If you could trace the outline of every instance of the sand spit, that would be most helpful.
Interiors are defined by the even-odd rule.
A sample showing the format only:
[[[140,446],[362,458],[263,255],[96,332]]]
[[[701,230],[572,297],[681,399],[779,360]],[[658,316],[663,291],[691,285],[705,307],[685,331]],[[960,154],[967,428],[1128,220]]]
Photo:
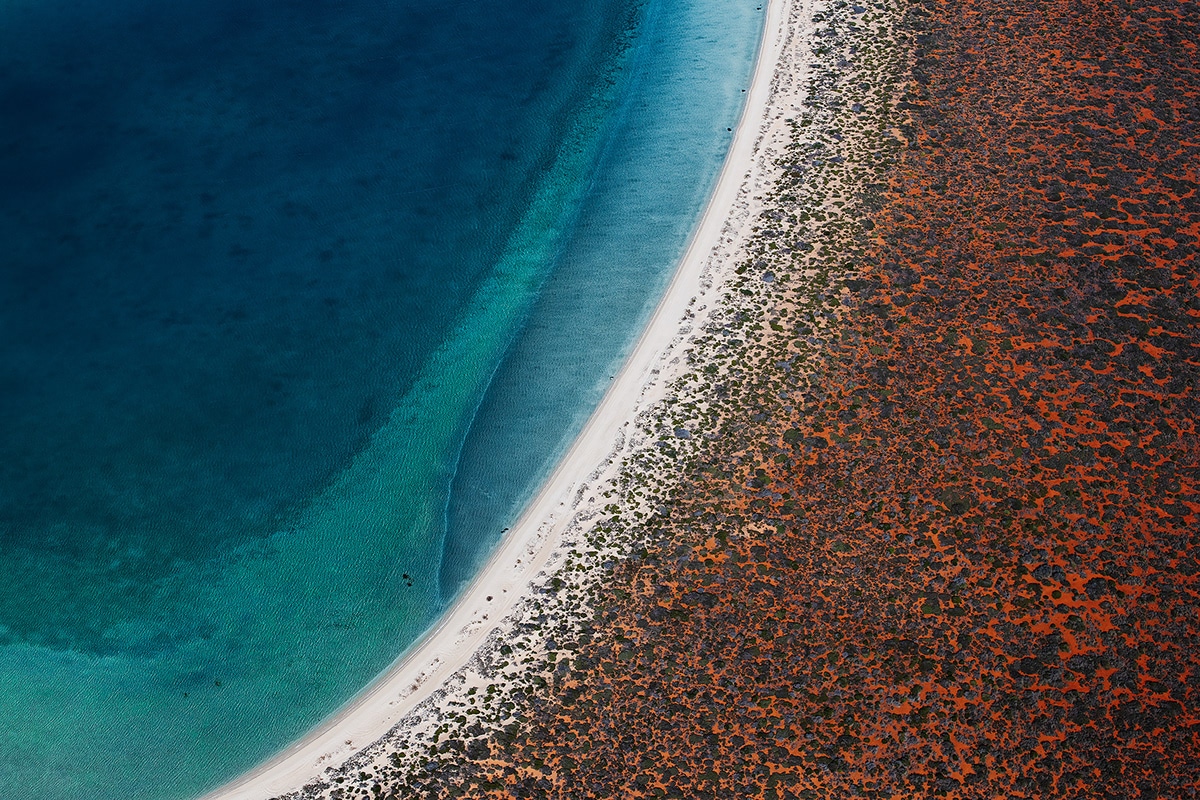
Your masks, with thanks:
[[[536,671],[533,667],[557,652],[551,630],[568,621],[548,619],[541,598],[568,593],[563,587],[592,583],[636,542],[588,535],[600,520],[611,521],[619,503],[630,520],[651,518],[659,510],[640,506],[629,494],[628,464],[655,447],[673,382],[690,369],[689,342],[713,318],[720,290],[730,277],[777,173],[776,161],[792,135],[788,124],[801,107],[805,86],[803,62],[810,52],[812,0],[771,0],[763,4],[767,17],[759,56],[743,116],[715,190],[698,229],[662,301],[624,367],[582,433],[533,502],[453,609],[396,665],[335,718],[264,765],[207,796],[206,800],[255,800],[275,796],[311,798],[341,792],[340,783],[381,772],[450,728],[456,709],[472,706],[477,695],[495,701]],[[702,438],[681,427],[672,431],[671,458],[683,460]],[[582,595],[567,604],[576,616],[591,615],[588,599]],[[509,655],[523,659],[521,665],[509,664]],[[483,734],[481,721],[470,726]],[[502,712],[490,722],[504,722]]]

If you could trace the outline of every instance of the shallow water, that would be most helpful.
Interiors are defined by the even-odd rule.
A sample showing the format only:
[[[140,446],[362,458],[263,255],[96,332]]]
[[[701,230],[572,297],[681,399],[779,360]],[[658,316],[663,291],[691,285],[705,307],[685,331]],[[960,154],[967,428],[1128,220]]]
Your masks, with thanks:
[[[192,797],[273,753],[351,697],[427,627],[497,539],[579,427],[664,286],[718,169],[750,69],[761,11],[705,0],[411,3],[254,1],[166,7],[138,1],[73,4],[9,0],[0,13],[0,454],[0,707],[0,795],[19,798]]]
[[[665,289],[714,186],[741,111],[761,31],[761,3],[731,5],[705,0],[651,3],[629,69],[629,83],[614,114],[618,122],[581,207],[579,224],[565,243],[554,270],[536,302],[531,319],[496,375],[467,437],[449,503],[449,531],[441,585],[448,596],[464,586],[508,524],[532,496],[570,444],[614,377]]]

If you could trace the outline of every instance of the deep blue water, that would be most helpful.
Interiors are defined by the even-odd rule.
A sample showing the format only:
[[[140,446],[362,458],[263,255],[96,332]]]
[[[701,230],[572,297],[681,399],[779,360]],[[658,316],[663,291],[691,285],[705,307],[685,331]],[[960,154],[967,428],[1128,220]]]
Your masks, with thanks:
[[[717,172],[740,108],[762,18],[754,3],[701,0],[478,0],[470,2],[222,0],[189,5],[132,0],[5,0],[0,21],[0,565],[0,796],[15,798],[179,798],[197,795],[269,756],[348,700],[435,619],[519,511],[591,410],[665,285]]]

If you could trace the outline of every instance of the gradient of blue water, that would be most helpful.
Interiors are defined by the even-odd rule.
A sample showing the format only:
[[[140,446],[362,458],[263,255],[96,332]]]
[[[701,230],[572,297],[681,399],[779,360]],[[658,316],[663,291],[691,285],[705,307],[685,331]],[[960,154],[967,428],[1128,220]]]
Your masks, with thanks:
[[[499,370],[465,442],[448,508],[448,537],[441,578],[443,593],[450,595],[464,587],[505,529],[534,494],[596,406],[661,296],[714,185],[741,112],[762,23],[761,3],[722,3],[709,0],[674,0],[650,4],[629,67],[629,82],[614,113],[619,120],[580,211],[580,221],[540,296],[528,326]]]
[[[426,628],[492,545],[586,416],[668,277],[717,170],[739,109],[761,19],[753,4],[697,0],[475,0],[469,3],[247,0],[179,6],[137,1],[6,0],[0,11],[0,565],[0,795],[16,798],[190,797],[267,757],[347,700]]]

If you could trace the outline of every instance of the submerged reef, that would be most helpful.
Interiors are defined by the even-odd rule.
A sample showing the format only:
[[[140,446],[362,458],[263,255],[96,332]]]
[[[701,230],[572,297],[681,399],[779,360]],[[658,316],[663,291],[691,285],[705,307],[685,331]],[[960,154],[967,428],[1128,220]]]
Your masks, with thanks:
[[[718,306],[691,341],[691,366],[655,419],[640,421],[649,441],[629,462],[608,506],[528,608],[513,637],[482,652],[476,672],[424,710],[422,736],[397,735],[300,797],[816,798],[1189,797],[1200,793],[1200,437],[1200,197],[1200,17],[1188,3],[923,1],[818,8],[808,94],[777,165],[777,182]]]

